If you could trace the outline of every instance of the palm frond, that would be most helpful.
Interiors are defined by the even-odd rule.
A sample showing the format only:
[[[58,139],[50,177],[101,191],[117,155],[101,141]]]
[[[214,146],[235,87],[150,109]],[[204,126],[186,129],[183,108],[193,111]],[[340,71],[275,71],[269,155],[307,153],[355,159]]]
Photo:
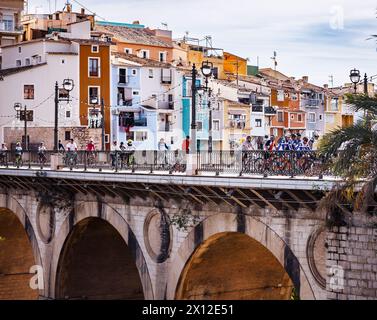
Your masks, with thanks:
[[[347,94],[346,97],[346,103],[350,104],[355,111],[363,111],[371,113],[372,116],[377,117],[377,97],[370,97],[367,95],[361,95]]]

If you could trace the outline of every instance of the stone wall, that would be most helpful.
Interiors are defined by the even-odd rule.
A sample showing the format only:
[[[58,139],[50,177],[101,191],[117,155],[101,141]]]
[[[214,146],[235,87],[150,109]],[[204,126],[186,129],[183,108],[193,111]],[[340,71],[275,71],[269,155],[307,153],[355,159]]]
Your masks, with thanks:
[[[89,139],[93,139],[97,149],[101,149],[101,136],[102,132],[101,129],[91,129],[84,127],[59,127],[59,138],[65,146],[69,141],[65,140],[65,132],[70,130],[71,134],[71,138],[73,138],[80,149],[85,149],[87,142],[88,144]],[[43,141],[48,150],[52,150],[54,145],[54,127],[27,127],[27,133],[29,137],[30,144],[38,144]],[[9,149],[12,144],[17,142],[21,142],[24,134],[24,129],[20,127],[21,128],[11,128],[7,127],[9,128],[4,128],[4,141],[7,145]]]
[[[327,238],[328,248],[327,270],[328,274],[327,281],[328,299],[339,300],[373,300],[377,299],[377,229],[376,225],[369,225],[358,227],[333,227],[328,234]]]

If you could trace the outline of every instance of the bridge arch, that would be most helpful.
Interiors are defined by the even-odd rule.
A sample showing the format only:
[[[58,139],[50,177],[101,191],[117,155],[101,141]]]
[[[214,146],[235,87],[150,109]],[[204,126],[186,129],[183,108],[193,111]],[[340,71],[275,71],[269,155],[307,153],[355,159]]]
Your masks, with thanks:
[[[289,247],[274,231],[261,221],[251,216],[244,216],[240,219],[234,214],[222,213],[208,217],[191,231],[176,253],[172,263],[172,269],[168,277],[167,299],[283,299],[290,298],[291,292],[289,288],[295,288],[301,299],[315,299],[313,291],[303,269],[298,260]],[[268,276],[272,272],[274,276],[271,282]],[[228,275],[228,281],[223,280],[225,275]],[[252,290],[251,289],[265,288],[267,290]],[[264,270],[265,265],[269,266]]]
[[[77,203],[76,207],[64,220],[54,241],[54,250],[51,272],[51,287],[50,296],[59,299],[74,298],[103,299],[153,299],[153,291],[147,265],[141,249],[135,236],[129,225],[117,210],[105,203],[84,201]],[[80,273],[80,269],[85,265],[86,274]],[[80,286],[74,285],[78,278],[81,282]],[[118,283],[114,282],[116,277]],[[96,286],[97,282],[101,285]]]
[[[22,205],[13,197],[7,197],[5,204],[2,200],[0,211],[0,300],[4,299],[8,300],[37,299],[43,295],[43,289],[37,286],[42,284],[34,280],[38,278],[32,272],[38,271],[40,272],[44,269],[34,267],[37,266],[42,267],[41,258],[37,240],[32,225],[26,212]],[[30,286],[31,282],[34,288]]]

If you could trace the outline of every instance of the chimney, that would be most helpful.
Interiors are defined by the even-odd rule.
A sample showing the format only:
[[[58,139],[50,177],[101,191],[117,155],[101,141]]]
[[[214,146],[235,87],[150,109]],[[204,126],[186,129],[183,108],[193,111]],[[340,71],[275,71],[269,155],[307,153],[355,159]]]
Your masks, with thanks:
[[[72,11],[72,5],[69,3],[67,3],[66,8],[67,13],[71,13]]]
[[[81,15],[85,15],[85,9],[83,8],[81,8]]]
[[[134,21],[133,22],[134,25],[139,25],[140,23],[140,21],[138,20]]]
[[[323,85],[324,89],[328,89],[328,84],[325,84]]]
[[[308,83],[309,79],[309,77],[307,76],[303,76],[302,79],[305,83]]]

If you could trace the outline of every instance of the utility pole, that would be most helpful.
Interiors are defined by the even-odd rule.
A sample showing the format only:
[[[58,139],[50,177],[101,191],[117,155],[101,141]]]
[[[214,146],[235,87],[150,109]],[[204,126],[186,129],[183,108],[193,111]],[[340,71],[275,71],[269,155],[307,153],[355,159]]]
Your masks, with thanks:
[[[208,150],[211,154],[213,150],[213,145],[212,128],[212,114],[211,97],[212,91],[213,90],[209,89],[208,95],[208,99],[209,117],[209,141]]]
[[[191,149],[193,154],[195,154],[197,149],[196,132],[196,126],[197,128],[196,121],[196,78],[197,72],[195,64],[193,64],[192,71],[192,101],[191,130],[191,138],[192,144],[191,142],[192,147]]]
[[[56,82],[55,87],[55,118],[54,137],[54,152],[57,152],[58,150],[58,116],[59,98],[58,96],[59,92],[59,87],[58,82]]]
[[[368,94],[368,78],[366,73],[365,72],[364,79],[364,92],[367,96]]]
[[[29,148],[27,136],[27,108],[25,104],[24,109],[24,128],[25,144],[25,149],[27,152]]]
[[[102,117],[101,121],[102,137],[102,151],[105,151],[105,123],[104,118],[105,120],[104,107],[104,100],[102,97],[101,102],[101,111]]]

